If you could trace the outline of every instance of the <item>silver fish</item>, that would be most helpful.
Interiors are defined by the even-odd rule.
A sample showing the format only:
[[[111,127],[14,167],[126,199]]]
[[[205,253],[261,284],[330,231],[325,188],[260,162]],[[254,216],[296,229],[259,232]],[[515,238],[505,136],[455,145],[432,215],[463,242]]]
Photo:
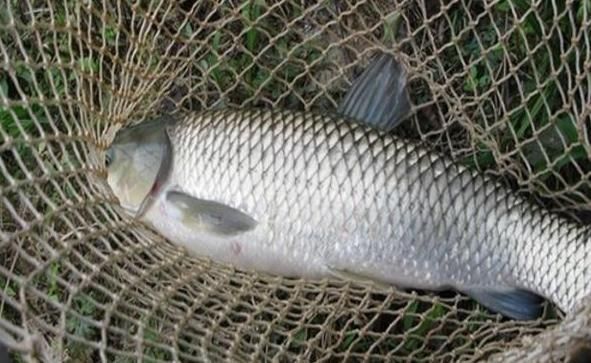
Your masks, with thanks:
[[[555,215],[521,197],[489,177],[469,169],[419,143],[398,137],[389,132],[403,120],[409,109],[405,71],[388,55],[378,56],[353,85],[337,111],[331,114],[277,110],[221,110],[190,113],[176,119],[137,126],[120,132],[108,152],[108,182],[125,209],[170,240],[197,254],[244,269],[310,279],[330,277],[364,279],[409,288],[436,290],[451,288],[469,295],[492,310],[515,319],[533,319],[541,313],[541,298],[547,298],[567,313],[591,293],[591,254],[590,229]]]

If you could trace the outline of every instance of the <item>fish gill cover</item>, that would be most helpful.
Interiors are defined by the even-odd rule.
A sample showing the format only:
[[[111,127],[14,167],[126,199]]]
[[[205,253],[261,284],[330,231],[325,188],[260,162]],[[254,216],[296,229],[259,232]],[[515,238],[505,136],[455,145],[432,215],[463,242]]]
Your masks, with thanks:
[[[312,282],[251,273],[191,256],[124,214],[105,182],[104,151],[120,127],[160,115],[215,108],[280,107],[299,110],[332,110],[378,49],[394,54],[409,72],[413,111],[411,119],[395,131],[400,136],[420,140],[469,167],[495,176],[528,198],[585,225],[591,205],[590,172],[591,55],[590,50],[591,2],[505,0],[491,1],[269,1],[70,1],[2,0],[0,18],[0,339],[16,361],[128,362],[137,361],[304,361],[481,360],[518,361],[567,358],[591,337],[589,306],[566,317],[547,304],[542,319],[518,322],[494,314],[463,295],[386,289],[371,285],[331,280]]]

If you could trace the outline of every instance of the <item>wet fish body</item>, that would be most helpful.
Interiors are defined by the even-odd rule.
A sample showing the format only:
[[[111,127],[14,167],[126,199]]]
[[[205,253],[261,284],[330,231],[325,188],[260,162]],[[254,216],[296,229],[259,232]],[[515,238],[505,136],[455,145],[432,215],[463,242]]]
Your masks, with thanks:
[[[549,299],[566,311],[572,310],[591,290],[591,263],[590,230],[554,215],[512,192],[492,179],[460,165],[416,142],[400,138],[380,128],[377,122],[352,122],[377,113],[373,104],[360,105],[358,99],[340,109],[350,118],[335,115],[280,110],[210,111],[188,114],[162,127],[170,142],[163,149],[170,162],[160,165],[157,187],[150,192],[150,202],[139,207],[141,218],[164,236],[198,254],[245,269],[313,279],[328,277],[363,278],[404,287],[436,290],[450,288],[466,293],[490,308],[517,319],[533,318],[540,312],[538,295]],[[116,195],[121,187],[111,182]]]

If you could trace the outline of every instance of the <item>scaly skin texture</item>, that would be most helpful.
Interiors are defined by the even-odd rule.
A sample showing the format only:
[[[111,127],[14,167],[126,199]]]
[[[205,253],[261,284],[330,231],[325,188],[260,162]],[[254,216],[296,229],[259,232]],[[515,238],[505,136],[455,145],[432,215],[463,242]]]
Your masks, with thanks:
[[[157,201],[144,218],[165,236],[199,254],[243,268],[290,276],[321,278],[341,270],[400,286],[433,289],[453,287],[461,291],[476,286],[502,291],[508,288],[523,288],[545,296],[567,312],[591,290],[591,251],[588,228],[582,228],[544,210],[515,195],[501,185],[415,143],[353,123],[314,114],[282,111],[212,111],[188,115],[168,129],[173,149],[173,163],[171,173]],[[232,237],[215,236],[187,228],[163,198],[166,190],[179,190],[195,197],[224,203],[251,215],[259,223],[254,230]]]

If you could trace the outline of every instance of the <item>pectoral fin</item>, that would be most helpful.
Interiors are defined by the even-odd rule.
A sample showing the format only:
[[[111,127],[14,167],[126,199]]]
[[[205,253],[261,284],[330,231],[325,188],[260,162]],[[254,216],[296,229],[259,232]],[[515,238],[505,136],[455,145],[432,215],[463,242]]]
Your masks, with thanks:
[[[538,318],[542,312],[542,308],[543,299],[539,296],[529,291],[518,289],[510,289],[503,291],[488,290],[483,288],[463,289],[463,291],[467,294],[486,307],[494,311],[502,314],[510,318],[520,320],[530,320]]]
[[[184,223],[200,230],[206,230],[219,235],[234,235],[246,232],[253,229],[257,223],[252,217],[234,208],[218,202],[195,198],[184,193],[176,191],[169,191],[166,195],[166,201],[170,203],[180,211],[180,217]]]
[[[386,130],[391,130],[404,120],[411,108],[407,87],[407,74],[403,67],[389,54],[383,53],[376,57],[367,68],[355,81],[338,108],[338,112],[343,116],[373,127]]]

